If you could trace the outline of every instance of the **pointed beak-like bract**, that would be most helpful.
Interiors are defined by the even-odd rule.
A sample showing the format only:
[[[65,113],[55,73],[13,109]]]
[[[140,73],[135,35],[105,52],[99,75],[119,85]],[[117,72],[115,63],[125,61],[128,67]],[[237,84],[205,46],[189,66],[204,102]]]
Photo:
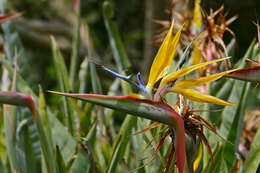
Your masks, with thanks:
[[[147,88],[148,91],[152,91],[151,90],[156,82],[160,79],[164,77],[168,72],[173,60],[176,50],[180,37],[183,26],[181,27],[174,37],[173,36],[173,28],[174,22],[172,22],[170,29],[160,48],[153,62],[151,67],[148,81]]]

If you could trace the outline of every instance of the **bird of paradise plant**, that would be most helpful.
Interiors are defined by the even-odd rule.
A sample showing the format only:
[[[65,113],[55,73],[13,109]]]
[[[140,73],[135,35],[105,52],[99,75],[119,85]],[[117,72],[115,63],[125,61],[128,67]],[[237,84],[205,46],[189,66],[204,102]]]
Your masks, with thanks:
[[[158,132],[161,136],[151,159],[140,167],[135,163],[129,162],[129,168],[138,167],[138,169],[147,165],[158,155],[160,150],[167,138],[171,138],[167,152],[167,163],[163,164],[164,172],[168,172],[172,169],[178,169],[181,173],[185,171],[194,172],[202,166],[201,161],[204,157],[202,145],[204,144],[209,153],[211,162],[205,164],[205,158],[203,165],[204,172],[218,170],[228,164],[228,170],[235,171],[240,162],[235,159],[236,148],[235,140],[241,136],[234,137],[234,132],[241,127],[240,119],[243,115],[244,106],[249,85],[244,85],[239,103],[233,99],[227,99],[239,104],[234,111],[236,115],[233,121],[231,130],[226,138],[235,145],[220,144],[211,152],[212,142],[204,133],[203,127],[218,135],[215,128],[210,123],[197,113],[199,110],[193,109],[190,101],[206,102],[228,106],[233,106],[233,104],[209,95],[203,94],[192,88],[212,82],[224,76],[254,82],[260,82],[259,73],[260,67],[259,62],[247,60],[252,67],[236,70],[232,70],[197,78],[191,78],[185,77],[190,73],[213,64],[220,63],[227,58],[202,63],[198,62],[193,66],[182,68],[187,57],[187,52],[195,41],[189,43],[175,70],[172,65],[177,48],[186,26],[169,24],[170,28],[155,58],[151,68],[147,85],[142,81],[140,73],[137,74],[137,82],[131,80],[131,76],[124,76],[122,68],[118,68],[119,74],[101,65],[106,72],[129,83],[139,89],[141,93],[121,96],[111,96],[92,94],[79,94],[63,93],[70,91],[66,67],[52,37],[53,49],[57,71],[65,75],[59,76],[60,80],[62,93],[51,91],[54,93],[80,99],[151,120],[155,121],[146,128],[134,134],[144,133],[149,130],[162,126]],[[11,167],[9,172],[25,171],[24,167],[34,171],[47,169],[42,172],[67,172],[72,171],[77,173],[79,168],[85,172],[100,172],[106,172],[116,172],[121,168],[114,168],[122,161],[122,156],[128,145],[126,136],[131,133],[130,127],[122,128],[125,124],[122,125],[116,139],[112,144],[113,148],[109,153],[102,151],[96,161],[92,154],[97,151],[88,146],[88,139],[84,139],[84,143],[76,138],[84,136],[76,133],[74,117],[68,117],[69,126],[64,125],[49,112],[45,104],[43,92],[37,97],[17,72],[17,62],[13,70],[6,59],[0,55],[1,62],[11,75],[13,73],[12,91],[0,91],[0,103],[29,107],[39,135],[40,148],[45,162],[44,166],[35,166],[32,154],[32,141],[28,138],[29,134],[27,120],[15,125],[10,120],[18,115],[13,107],[3,106],[5,133],[0,134],[2,146],[3,135],[6,137],[7,159],[8,157],[7,167]],[[252,144],[243,168],[243,172],[255,172],[258,167],[257,155],[260,136],[259,129],[253,143],[251,139]],[[87,126],[91,124],[81,120],[85,113],[80,110],[76,102],[66,104],[71,99],[64,99],[64,108],[71,108],[64,115],[73,115],[73,105],[79,116],[79,131],[83,125]],[[97,145],[96,150],[105,149],[110,150],[111,146],[104,139],[102,135],[97,135],[96,140],[102,139],[101,145]],[[175,103],[167,99],[167,93],[177,93],[179,97]],[[13,18],[18,14],[2,16],[0,22]],[[92,129],[96,129],[97,125],[92,125],[87,136],[93,136]],[[109,160],[109,165],[97,162],[103,159]],[[126,129],[127,133],[122,136],[121,129]],[[90,160],[91,168],[84,167]],[[198,11],[200,1],[196,0],[197,4],[196,8]],[[73,4],[77,7],[79,1],[75,0]],[[227,160],[222,167],[223,156]],[[22,158],[26,158],[26,163],[20,162]],[[234,92],[239,87],[236,82]],[[122,146],[118,141],[123,138]],[[26,146],[26,148],[20,148],[20,144]],[[253,134],[247,129],[246,134]],[[143,124],[141,119],[137,124]],[[25,153],[21,158],[19,153]],[[6,172],[1,166],[1,172]],[[153,168],[147,168],[149,173]],[[16,79],[18,83],[16,93]],[[69,157],[63,153],[70,153]],[[92,69],[91,75],[95,76]],[[44,163],[40,158],[39,163]],[[171,32],[177,28],[177,32]],[[234,150],[230,153],[230,147]],[[245,148],[240,151],[247,151]],[[111,135],[111,139],[116,135]],[[93,145],[98,143],[93,141]],[[115,42],[112,40],[113,47]]]
[[[193,133],[190,129],[185,129],[191,126],[184,125],[187,124],[187,117],[183,116],[181,111],[179,111],[168,103],[164,101],[165,94],[173,92],[179,94],[192,101],[205,102],[229,106],[233,106],[233,104],[209,95],[203,94],[193,89],[192,88],[217,80],[231,72],[232,70],[200,78],[180,80],[180,78],[199,68],[228,59],[229,58],[224,58],[191,66],[186,68],[180,69],[183,63],[179,64],[176,72],[169,72],[181,34],[182,26],[174,37],[173,35],[173,21],[170,28],[170,29],[155,58],[151,67],[147,85],[144,85],[139,72],[137,76],[138,83],[131,81],[130,77],[119,74],[104,67],[102,68],[114,76],[123,79],[141,90],[141,94],[133,94],[125,96],[111,96],[91,94],[85,94],[65,93],[50,91],[50,92],[61,95],[83,100],[114,109],[152,120],[160,123],[168,125],[167,131],[161,140],[155,152],[156,153],[167,136],[170,136],[174,138],[172,145],[174,146],[169,157],[168,163],[165,170],[168,171],[174,151],[176,155],[177,166],[180,173],[184,172],[186,159],[185,140],[185,133],[190,134],[194,137],[197,135],[205,142],[206,140],[201,129],[197,133]],[[200,126],[205,126],[215,132],[213,127],[207,122],[199,116],[191,113],[187,109],[185,113],[191,117],[188,121],[192,122],[193,121],[199,122]],[[157,89],[154,85],[159,82],[159,86]],[[184,62],[186,55],[182,59]]]

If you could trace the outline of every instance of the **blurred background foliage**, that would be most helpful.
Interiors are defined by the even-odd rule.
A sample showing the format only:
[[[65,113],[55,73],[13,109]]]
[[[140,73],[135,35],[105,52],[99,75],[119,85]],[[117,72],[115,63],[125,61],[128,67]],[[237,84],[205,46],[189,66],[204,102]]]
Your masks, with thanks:
[[[51,52],[49,35],[54,35],[64,54],[67,64],[69,64],[69,59],[71,52],[71,46],[73,34],[73,25],[75,22],[75,15],[73,11],[72,0],[44,0],[38,1],[30,0],[16,1],[12,0],[7,2],[9,9],[14,12],[24,12],[23,17],[14,21],[14,25],[20,36],[28,57],[28,61],[32,64],[29,72],[26,77],[34,82],[38,83],[45,88],[51,89],[56,87],[56,83],[54,77],[54,71],[51,67]],[[144,1],[136,0],[110,0],[115,11],[115,20],[120,30],[120,33],[127,52],[132,64],[134,72],[142,71],[146,75],[157,48],[152,43],[155,32],[160,26],[152,22],[152,19],[168,19],[169,17],[164,11],[169,8],[169,0],[148,0]],[[256,35],[256,29],[252,22],[257,20],[260,13],[260,0],[217,0],[219,1],[212,0],[206,1],[202,0],[201,6],[207,11],[212,8],[214,10],[218,9],[223,3],[225,7],[225,12],[229,12],[228,16],[238,15],[238,19],[229,26],[233,30],[237,37],[236,56],[241,58],[251,41]],[[93,39],[95,49],[104,65],[111,65],[113,60],[112,54],[108,39],[107,32],[105,28],[102,11],[102,4],[105,0],[83,0],[81,8],[82,23],[88,23],[90,32]],[[87,50],[85,45],[81,43],[80,53],[81,61],[87,54]],[[227,44],[232,37],[228,34],[224,34],[224,40]],[[191,9],[194,1],[189,1]]]

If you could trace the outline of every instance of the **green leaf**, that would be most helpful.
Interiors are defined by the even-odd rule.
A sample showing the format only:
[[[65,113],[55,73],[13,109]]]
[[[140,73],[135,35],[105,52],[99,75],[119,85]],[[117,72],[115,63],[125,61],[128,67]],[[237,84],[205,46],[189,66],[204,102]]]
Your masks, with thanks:
[[[25,81],[22,76],[18,73],[17,74],[17,89],[23,93],[25,93],[31,95],[35,98],[36,96],[35,94],[30,87]],[[4,58],[1,54],[0,56],[0,60],[2,64],[7,70],[10,76],[13,76],[14,70],[14,68],[10,64],[6,58]]]
[[[76,160],[74,162],[72,166],[72,170],[76,173],[90,173],[88,172],[93,171],[94,173],[93,168],[91,171],[91,165],[90,160],[88,154],[85,150],[81,148],[78,153],[76,157]]]
[[[81,64],[80,67],[79,75],[80,85],[79,92],[82,93],[86,93],[87,89],[87,86],[88,82],[87,77],[89,69],[89,63],[87,58],[85,58]]]
[[[14,108],[10,106],[4,106],[4,126],[6,141],[6,145],[7,153],[11,168],[12,172],[14,172],[18,171],[18,165],[15,152],[16,150],[15,137],[14,139],[15,133],[15,127],[13,123],[13,118],[14,112],[13,114]]]
[[[216,86],[215,88],[217,89],[213,89],[211,90],[212,94],[210,95],[214,95],[214,96],[223,100],[228,100],[228,98],[229,98],[234,85],[235,80],[227,80],[229,81],[222,80],[224,81],[220,80],[222,81],[217,81],[219,82],[221,87],[219,88]],[[217,126],[219,126],[221,122],[221,118],[220,113],[219,111],[215,112],[213,111],[208,113],[209,115],[208,117],[211,122],[212,123]],[[220,110],[224,109],[224,106],[220,105],[210,104],[209,106],[209,110]],[[230,109],[232,109],[231,107]]]
[[[118,135],[113,144],[113,146],[112,153],[113,153],[109,163],[109,165],[106,171],[108,173],[112,173],[116,171],[116,168],[119,163],[124,155],[126,147],[129,142],[129,135],[131,135],[132,131],[132,129],[135,125],[137,121],[137,118],[129,115],[127,115],[122,125],[121,126],[120,131]]]
[[[120,74],[130,68],[131,65],[123,45],[121,38],[120,38],[118,29],[115,22],[113,21],[114,13],[114,12],[111,6],[110,2],[106,1],[103,4],[103,12],[105,21],[105,25],[108,32],[109,39],[112,50],[117,67],[118,70]]]
[[[76,7],[76,23],[74,27],[74,33],[72,43],[72,53],[70,59],[71,59],[70,66],[70,85],[72,90],[74,90],[75,84],[76,74],[78,61],[79,57],[80,41],[80,20],[81,14],[80,16],[81,10],[81,2],[82,1],[78,0]]]
[[[51,93],[83,100],[89,102],[117,110],[135,115],[141,117],[160,122],[171,126],[175,126],[172,115],[171,116],[170,111],[174,109],[172,109],[168,105],[163,103],[164,102],[158,102],[150,100],[137,98],[138,97],[126,96],[110,96],[94,94],[73,94],[58,92],[52,91],[48,91]]]
[[[20,138],[18,141],[18,147],[21,148],[20,152],[18,152],[19,150],[16,151],[23,157],[20,157],[20,159],[25,159],[19,161],[20,167],[22,166],[21,163],[25,162],[24,169],[20,168],[21,169],[20,172],[29,173],[35,173],[40,171],[41,169],[40,165],[37,165],[36,162],[36,156],[34,152],[32,144],[33,144],[29,133],[29,128],[27,123],[26,122],[20,131],[17,131],[18,134],[21,134],[16,136]],[[20,123],[21,124],[23,121]],[[25,119],[24,121],[26,121]],[[38,166],[40,167],[37,167]]]
[[[56,146],[56,160],[57,166],[58,170],[57,168],[58,171],[56,172],[61,173],[67,173],[68,171],[65,164],[61,151],[60,152],[59,146]]]
[[[71,160],[75,152],[77,144],[73,137],[71,135],[68,131],[67,128],[60,123],[59,120],[56,119],[54,115],[50,114],[48,114],[50,126],[51,131],[52,135],[52,140],[55,146],[57,146],[60,148],[62,156],[63,156],[65,163],[66,164]]]
[[[260,128],[259,128],[255,136],[253,143],[251,145],[250,150],[243,167],[243,172],[257,172],[255,171],[259,168],[260,162]]]
[[[240,69],[233,72],[227,75],[226,77],[228,77],[240,80],[254,82],[260,82],[260,66],[255,66],[257,67],[252,67]]]
[[[3,173],[8,173],[8,170],[7,169],[3,163],[1,159],[0,160],[0,172]]]
[[[238,147],[240,140],[241,135],[242,133],[244,116],[245,116],[246,101],[250,86],[250,83],[244,83],[242,92],[239,103],[236,110],[234,118],[232,122],[232,125],[229,131],[227,138],[228,141],[232,143],[232,144],[231,144],[227,142],[225,143],[224,148],[224,155],[227,165],[227,166],[230,171],[233,166],[235,159],[235,152],[238,152]],[[234,144],[234,146],[232,145],[233,144]]]
[[[224,173],[228,173],[228,171],[225,161],[225,157],[223,157],[223,147],[224,149],[223,145],[217,145],[213,153],[214,165],[212,165],[212,162],[208,162],[208,163],[207,167],[203,170],[203,173],[214,172],[218,173],[219,172]]]
[[[83,100],[110,108],[114,109],[148,119],[160,122],[168,125],[174,129],[176,134],[174,141],[176,150],[177,166],[180,172],[183,172],[186,158],[185,145],[185,133],[184,124],[183,120],[180,115],[176,112],[168,105],[163,103],[145,99],[141,99],[135,96],[110,96],[91,94],[73,94],[65,93],[50,91],[52,93]],[[122,151],[117,147],[115,152],[119,153],[119,159]],[[108,172],[114,170],[108,169]]]
[[[55,37],[51,37],[52,46],[52,50],[54,61],[55,67],[59,81],[60,88],[62,92],[70,92],[70,87],[68,74],[64,60],[54,38]],[[70,99],[66,98],[64,98],[63,101],[63,108],[65,112],[64,119],[66,120],[65,123],[68,127],[70,132],[73,136],[76,136],[76,133],[75,118],[73,106]]]
[[[0,91],[0,103],[4,104],[8,104],[20,106],[24,106],[29,108],[32,114],[34,122],[35,123],[39,134],[41,145],[41,146],[46,164],[48,172],[52,173],[56,173],[56,168],[54,156],[53,151],[54,151],[51,145],[46,136],[41,119],[37,112],[37,110],[35,106],[35,104],[32,97],[31,96],[20,93],[14,92]]]

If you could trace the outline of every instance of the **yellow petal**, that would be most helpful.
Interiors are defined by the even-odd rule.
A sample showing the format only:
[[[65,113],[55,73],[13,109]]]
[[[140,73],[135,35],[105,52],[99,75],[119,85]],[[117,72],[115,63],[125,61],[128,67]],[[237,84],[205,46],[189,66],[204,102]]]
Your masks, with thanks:
[[[169,31],[160,48],[155,58],[151,67],[151,68],[148,81],[147,88],[150,90],[159,79],[165,76],[168,71],[170,67],[176,51],[177,44],[178,44],[181,33],[183,26],[181,27],[174,37],[175,38],[172,37],[173,27],[173,22],[172,24]]]
[[[227,71],[212,75],[204,77],[196,78],[197,79],[192,79],[177,81],[176,82],[174,85],[174,87],[179,88],[187,89],[191,88],[205,84],[209,82],[212,82],[219,79],[224,76],[232,72],[238,70],[236,69],[232,70]]]
[[[223,100],[217,98],[213,96],[205,94],[203,94],[195,90],[191,89],[172,88],[170,91],[170,92],[174,92],[182,95],[186,98],[193,101],[202,102],[212,103],[220,105],[231,106],[235,106],[234,104],[227,102]]]
[[[195,0],[194,5],[194,13],[193,20],[196,24],[198,28],[201,28],[202,24],[202,18],[201,11],[200,7],[201,8],[200,6],[201,0]]]
[[[193,164],[193,169],[195,173],[200,164],[202,157],[202,152],[203,154],[202,150],[203,152],[202,143],[200,143],[199,152]]]
[[[198,64],[182,69],[179,70],[175,72],[169,74],[163,78],[161,84],[159,85],[164,86],[166,85],[166,84],[179,78],[180,77],[181,77],[191,72],[192,71],[205,66],[213,63],[225,60],[231,58],[229,57],[225,58],[219,59],[213,61],[207,62],[202,63]]]
[[[143,97],[139,94],[132,93],[134,94],[128,94],[127,96],[133,97],[134,98],[141,99]]]
[[[193,63],[194,65],[199,64],[201,60],[202,54],[198,47],[198,42],[196,41],[195,40],[193,46],[194,44],[193,52]],[[197,75],[199,76],[201,72],[201,71],[199,68],[197,71]]]

